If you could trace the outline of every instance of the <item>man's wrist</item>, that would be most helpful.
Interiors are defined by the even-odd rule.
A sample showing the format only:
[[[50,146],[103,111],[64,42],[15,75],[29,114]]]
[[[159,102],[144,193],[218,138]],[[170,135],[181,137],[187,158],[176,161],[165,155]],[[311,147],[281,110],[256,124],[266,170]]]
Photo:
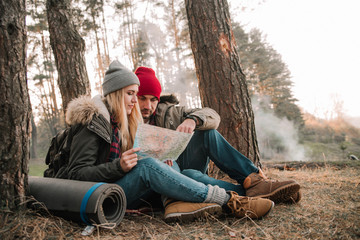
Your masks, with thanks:
[[[198,118],[192,115],[188,115],[187,117],[186,115],[186,119],[191,119],[195,121],[196,126],[198,126],[199,123]]]

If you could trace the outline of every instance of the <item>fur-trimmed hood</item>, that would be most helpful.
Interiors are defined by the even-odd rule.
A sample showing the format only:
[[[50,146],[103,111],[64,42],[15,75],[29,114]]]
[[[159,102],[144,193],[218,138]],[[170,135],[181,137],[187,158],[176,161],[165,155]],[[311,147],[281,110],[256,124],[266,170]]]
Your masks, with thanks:
[[[110,124],[110,116],[109,112],[100,95],[98,95],[92,98],[88,96],[82,96],[78,98],[72,100],[68,105],[66,116],[66,123],[71,126],[78,124],[87,125],[90,123],[94,115],[99,116],[97,115],[102,115]]]
[[[166,95],[160,96],[160,100],[159,103],[166,103],[175,104],[175,105],[179,104],[179,101],[175,95],[171,94],[172,95]]]

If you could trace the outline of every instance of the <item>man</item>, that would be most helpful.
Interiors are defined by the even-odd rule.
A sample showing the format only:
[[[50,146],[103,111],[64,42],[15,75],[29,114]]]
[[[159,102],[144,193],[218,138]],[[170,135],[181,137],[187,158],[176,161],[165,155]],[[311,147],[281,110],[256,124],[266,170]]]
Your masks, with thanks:
[[[247,158],[231,146],[221,134],[215,130],[218,126],[220,122],[220,117],[212,108],[191,109],[187,109],[183,106],[176,106],[179,103],[173,95],[160,97],[162,89],[153,69],[145,67],[139,67],[135,72],[140,81],[140,85],[138,95],[138,100],[143,118],[145,123],[178,131],[190,133],[194,131],[194,134],[186,149],[177,160],[178,165],[184,174],[190,172],[189,176],[206,184],[211,184],[210,180],[203,176],[207,169],[210,158],[217,167],[239,183],[237,187],[239,195],[245,195],[251,197],[259,197],[268,198],[276,203],[287,202],[298,202],[301,197],[299,190],[301,186],[294,181],[272,181],[267,179],[261,170],[254,165],[252,161]],[[198,175],[196,171],[203,173]]]

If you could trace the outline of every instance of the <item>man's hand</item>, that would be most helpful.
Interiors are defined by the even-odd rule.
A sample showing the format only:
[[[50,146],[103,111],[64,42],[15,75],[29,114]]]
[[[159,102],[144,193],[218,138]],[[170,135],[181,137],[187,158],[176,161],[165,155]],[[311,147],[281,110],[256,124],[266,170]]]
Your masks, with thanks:
[[[122,169],[124,172],[128,172],[137,164],[138,158],[136,153],[134,152],[138,152],[140,150],[139,146],[138,148],[134,148],[126,151],[123,153],[122,154],[120,161],[120,165]]]
[[[193,132],[196,127],[196,124],[194,120],[192,119],[186,119],[177,127],[176,131],[180,132],[191,133]]]

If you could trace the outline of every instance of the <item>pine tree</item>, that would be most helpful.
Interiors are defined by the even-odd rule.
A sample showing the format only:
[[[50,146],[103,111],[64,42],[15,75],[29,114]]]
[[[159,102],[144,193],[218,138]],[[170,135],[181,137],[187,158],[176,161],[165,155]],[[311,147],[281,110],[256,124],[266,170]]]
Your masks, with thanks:
[[[66,110],[68,103],[73,99],[81,95],[90,94],[90,85],[87,73],[84,53],[85,51],[85,43],[79,34],[72,20],[71,1],[67,0],[47,0],[46,5],[47,14],[50,36],[50,41],[54,54],[59,77],[58,82],[62,97],[63,109]]]
[[[256,97],[260,104],[264,110],[273,110],[277,117],[281,118],[285,117],[289,120],[294,122],[297,126],[301,127],[304,123],[299,107],[295,104],[297,100],[294,97],[291,91],[292,84],[290,71],[287,66],[282,60],[281,55],[267,43],[262,34],[258,29],[253,29],[247,34],[240,25],[235,23],[233,29],[235,38],[237,42],[237,50],[241,58],[241,65],[246,76],[249,92],[251,97]]]
[[[231,27],[228,5],[226,0],[214,1],[196,0],[187,0],[185,1],[189,25],[192,50],[194,55],[197,75],[199,82],[200,97],[204,106],[210,107],[217,111],[220,115],[222,120],[218,129],[231,144],[256,164],[260,164],[259,153],[256,137],[254,117],[246,83],[245,77],[240,66],[238,54],[235,48],[236,44]]]

